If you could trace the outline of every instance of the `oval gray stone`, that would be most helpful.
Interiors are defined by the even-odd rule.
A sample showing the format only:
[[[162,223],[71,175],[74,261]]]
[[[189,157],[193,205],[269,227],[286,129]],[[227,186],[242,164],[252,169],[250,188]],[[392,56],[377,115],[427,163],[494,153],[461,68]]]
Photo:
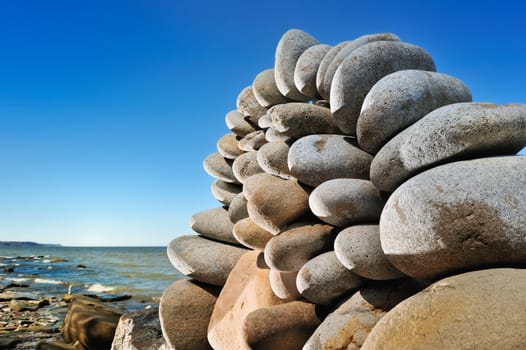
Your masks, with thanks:
[[[290,100],[281,94],[281,93],[277,87],[275,80],[275,76],[274,69],[267,69],[258,74],[254,80],[252,86],[253,92],[256,99],[261,106],[268,108],[274,105],[288,102]]]
[[[247,120],[248,118],[244,116],[237,110],[234,110],[227,113],[225,117],[225,121],[228,128],[234,133],[240,137],[243,137],[252,132],[256,130],[254,126],[249,122]]]
[[[225,158],[230,159],[234,159],[245,152],[239,148],[238,144],[239,138],[233,133],[228,133],[223,136],[218,140],[217,145],[217,149],[220,154]]]
[[[242,187],[238,185],[224,182],[225,181],[217,180],[212,183],[211,187],[211,191],[213,195],[218,201],[227,206],[229,206],[234,197],[242,191]]]
[[[476,158],[493,155],[514,154],[523,148],[526,144],[526,105],[521,104],[505,105],[498,106],[493,104],[475,103],[459,103],[445,106],[433,111],[399,134],[386,144],[375,157],[371,165],[371,179],[375,185],[382,190],[392,192],[404,181],[422,171],[438,164],[459,159]]]
[[[239,259],[247,250],[239,247],[214,241],[198,236],[181,236],[171,241],[168,246],[167,253],[169,260],[176,269],[186,276],[202,282],[218,286],[223,286],[229,274]]]
[[[385,143],[399,132],[425,116],[430,112],[442,106],[462,102],[470,102],[472,99],[470,91],[462,81],[451,76],[439,73],[416,70],[403,70],[388,75],[378,81],[370,90],[363,103],[357,125],[357,136],[360,147],[370,153],[375,154]]]
[[[334,75],[337,69],[346,57],[350,55],[353,51],[362,46],[372,42],[381,41],[400,41],[400,39],[397,35],[390,33],[379,33],[375,34],[368,34],[357,38],[353,40],[342,48],[335,56],[330,63],[325,72],[321,89],[324,91],[326,98],[330,98],[330,93],[331,85]]]
[[[526,222],[524,214],[526,210],[526,156],[511,156],[480,159],[450,163],[431,169],[416,176],[402,185],[391,195],[381,215],[380,226],[381,246],[386,256],[395,267],[406,274],[415,278],[432,280],[444,275],[467,269],[479,268],[485,266],[522,265],[526,264]]]
[[[238,221],[234,226],[233,230],[233,234],[237,241],[246,247],[256,250],[263,250],[266,244],[273,236],[272,234],[254,223],[251,219],[247,217]]]
[[[264,251],[264,256],[268,266],[279,271],[299,271],[303,265],[312,258],[330,249],[334,238],[332,226],[319,224],[305,224],[285,231],[271,239],[267,244]]]
[[[353,41],[344,41],[331,48],[326,54],[323,58],[319,65],[316,77],[316,84],[319,95],[326,100],[329,100],[330,94],[329,96],[328,91],[324,90],[324,78],[327,70],[330,64],[336,55],[346,46]]]
[[[271,142],[278,141],[288,142],[292,140],[292,138],[281,133],[276,130],[275,128],[271,127],[272,128],[268,128],[265,132],[265,138],[267,142]]]
[[[314,98],[318,96],[316,85],[316,77],[319,66],[326,53],[330,50],[331,46],[322,44],[312,46],[303,52],[297,61],[294,72],[294,81],[297,89],[306,97]]]
[[[261,117],[258,121],[258,126],[262,129],[267,129],[271,127],[272,127],[272,120],[269,114],[267,113]]]
[[[270,269],[269,278],[271,288],[274,294],[279,298],[286,301],[298,300],[301,296],[297,289],[296,284],[296,280],[297,272],[285,272],[273,269]]]
[[[349,178],[368,179],[370,166],[373,156],[363,151],[357,147],[355,139],[347,136],[339,135],[311,135],[302,138],[293,143],[289,150],[288,159],[288,164],[291,174],[301,182],[314,187],[328,180],[338,178]]]
[[[260,167],[257,161],[257,151],[250,151],[240,156],[234,160],[232,168],[234,175],[239,182],[244,183],[246,179],[256,174],[262,173],[264,172]]]
[[[191,216],[190,221],[190,227],[196,232],[208,238],[224,242],[237,244],[238,243],[232,233],[233,225],[228,215],[228,211],[223,207],[214,208],[202,211]]]
[[[376,280],[388,280],[397,279],[405,276],[392,265],[386,257],[381,248],[379,228],[378,225],[358,225],[349,227],[341,231],[337,236],[334,245],[335,254],[342,265],[356,274],[369,279]]]
[[[293,100],[302,101],[306,101],[308,98],[301,94],[297,89],[294,83],[294,72],[297,60],[305,50],[312,46],[319,44],[319,41],[310,35],[298,29],[290,29],[281,38],[277,46],[275,56],[275,62],[274,71],[276,84],[280,92],[285,96]]]
[[[247,200],[245,197],[243,191],[242,193],[237,194],[231,202],[228,209],[228,214],[230,219],[232,223],[236,223],[240,220],[244,218],[248,217],[247,204]]]
[[[218,153],[213,153],[208,155],[203,162],[203,168],[210,176],[228,183],[232,183],[239,184],[238,180],[234,176],[231,163]]]
[[[266,113],[267,109],[260,105],[257,101],[255,97],[251,85],[243,89],[238,96],[236,102],[237,109],[246,117],[250,117],[252,121],[253,120],[257,121],[260,117]]]
[[[295,179],[290,173],[287,162],[288,160],[289,145],[283,141],[273,141],[262,146],[257,153],[257,160],[259,165],[266,173],[277,176],[284,179]]]
[[[321,220],[332,225],[340,227],[346,227],[354,223],[365,222],[378,222],[385,200],[379,190],[369,180],[339,178],[326,181],[317,186],[309,196],[309,206],[312,212]]]
[[[333,78],[330,91],[330,101],[331,111],[338,127],[344,132],[351,135],[356,135],[356,124],[362,104],[367,94],[376,82],[386,75],[400,70],[413,69],[432,71],[436,70],[433,60],[427,52],[418,46],[396,41],[378,41],[369,43],[358,48],[345,58],[336,71]]]
[[[240,140],[239,139],[238,145],[241,150],[248,152],[257,150],[263,145],[267,142],[265,136],[265,132],[261,130],[258,130],[248,134]]]
[[[336,125],[329,109],[327,108],[311,104],[297,102],[292,103],[277,105],[271,108],[268,112],[272,119],[273,127],[279,132],[292,138],[299,138],[307,135],[316,134],[339,133],[340,131]]]
[[[299,293],[308,300],[314,303],[324,305],[330,305],[343,295],[361,286],[362,281],[360,277],[344,267],[337,259],[334,251],[330,251],[317,256],[306,263],[300,270],[297,276],[296,283]]]

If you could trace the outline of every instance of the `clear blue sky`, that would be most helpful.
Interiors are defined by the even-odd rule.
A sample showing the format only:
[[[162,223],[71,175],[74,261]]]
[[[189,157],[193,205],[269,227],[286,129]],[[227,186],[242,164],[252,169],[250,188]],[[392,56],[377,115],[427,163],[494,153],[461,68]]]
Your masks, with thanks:
[[[256,74],[273,65],[275,47],[281,35],[290,28],[301,28],[330,45],[368,33],[393,31],[405,41],[424,47],[434,57],[439,71],[461,78],[470,88],[476,101],[526,103],[526,29],[524,9],[519,1],[270,1],[92,0],[86,1],[21,0],[0,2],[0,240],[29,240],[77,245],[165,245],[176,236],[189,233],[188,220],[193,213],[220,205],[210,193],[211,178],[202,169],[202,158],[216,150],[216,140],[228,131],[224,123],[224,115],[235,107],[235,100],[240,90],[251,83]]]

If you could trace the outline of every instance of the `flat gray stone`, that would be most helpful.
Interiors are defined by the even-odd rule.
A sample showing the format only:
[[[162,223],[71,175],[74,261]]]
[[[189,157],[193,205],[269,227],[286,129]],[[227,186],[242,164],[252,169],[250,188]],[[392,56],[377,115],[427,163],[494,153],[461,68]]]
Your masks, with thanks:
[[[248,217],[247,204],[247,200],[242,192],[237,194],[229,205],[228,212],[229,217],[232,223],[236,223],[240,220],[244,218]]]
[[[381,41],[400,41],[400,39],[397,35],[390,33],[379,33],[375,34],[368,34],[357,38],[353,40],[342,48],[333,58],[328,66],[324,75],[323,82],[321,88],[324,93],[325,98],[329,99],[330,95],[331,84],[336,71],[345,58],[350,55],[353,51],[362,46],[372,42]]]
[[[325,181],[337,178],[347,178],[368,179],[370,166],[373,156],[363,151],[357,147],[355,139],[347,136],[339,135],[311,135],[302,138],[293,143],[289,150],[288,159],[288,165],[291,174],[301,182],[314,187]]]
[[[332,242],[334,238],[333,227],[329,225],[315,224],[306,224],[285,231],[271,239],[267,244],[264,251],[265,260],[268,266],[277,270],[286,272],[299,271],[304,264],[311,259],[319,254],[329,250],[332,246]]]
[[[276,49],[274,71],[276,84],[281,94],[293,100],[302,101],[306,101],[308,98],[301,94],[297,89],[294,83],[294,72],[297,60],[305,50],[312,46],[319,44],[319,41],[310,35],[298,29],[290,29],[281,37]]]
[[[356,274],[363,277],[374,280],[388,280],[397,279],[405,276],[393,266],[385,256],[382,250],[378,225],[358,225],[349,227],[341,231],[337,236],[334,245],[335,254],[342,265]]]
[[[242,155],[235,159],[232,167],[234,175],[239,182],[244,183],[246,179],[256,174],[262,173],[264,172],[260,167],[257,161],[257,151],[251,151]]]
[[[247,120],[248,118],[244,116],[237,110],[234,110],[227,113],[225,117],[225,121],[228,128],[234,133],[240,137],[243,137],[257,129]]]
[[[269,109],[268,113],[272,119],[273,127],[279,132],[292,138],[299,138],[303,136],[314,134],[327,134],[340,132],[334,121],[330,109],[311,104],[297,102],[292,103],[277,105]]]
[[[290,301],[297,300],[301,298],[301,296],[297,289],[296,284],[297,271],[289,272],[285,272],[273,269],[270,269],[269,278],[271,288],[274,294],[279,298],[286,301]]]
[[[400,133],[385,145],[377,154],[371,165],[371,179],[377,188],[391,192],[406,180],[420,172],[435,165],[460,159],[478,158],[493,155],[515,154],[526,145],[526,105],[520,104],[504,105],[498,106],[493,104],[477,103],[459,103],[442,107],[431,112],[411,126]]]
[[[234,159],[245,152],[238,147],[238,141],[241,139],[233,133],[228,133],[223,136],[218,140],[217,145],[217,149],[220,154],[225,158],[230,159]]]
[[[167,249],[167,254],[170,261],[175,268],[183,274],[198,281],[218,286],[223,286],[231,270],[239,259],[248,250],[235,246],[221,243],[198,236],[182,236],[175,239],[170,242]]]
[[[227,183],[221,180],[217,180],[212,183],[211,187],[211,191],[213,195],[218,201],[227,206],[229,206],[234,197],[242,191],[242,187],[236,184]]]
[[[240,149],[246,152],[254,151],[257,150],[263,145],[267,142],[265,136],[265,132],[262,130],[258,130],[248,134],[240,140],[239,139],[238,145]]]
[[[237,244],[237,241],[233,235],[233,224],[230,220],[227,209],[223,207],[219,207],[210,209],[199,212],[191,216],[190,221],[190,226],[192,230],[208,238],[224,242]]]
[[[231,161],[226,159],[218,153],[213,153],[208,155],[203,162],[203,167],[206,172],[211,176],[219,180],[229,183],[239,184],[238,180],[234,176],[232,169]]]
[[[309,206],[312,212],[321,220],[332,225],[340,227],[346,227],[355,223],[374,222],[378,222],[385,202],[384,196],[370,181],[366,180],[356,179],[339,178],[326,181],[317,186],[311,193],[309,197]]]
[[[332,304],[339,298],[351,291],[360,287],[362,283],[361,278],[343,266],[336,257],[334,251],[330,251],[317,256],[310,260],[302,267],[298,273],[296,281],[297,287],[300,294],[310,301],[317,304],[328,305]]]
[[[324,89],[325,85],[324,84],[324,78],[327,71],[332,61],[336,56],[345,46],[349,45],[353,41],[344,41],[331,48],[326,54],[323,58],[318,68],[316,79],[316,84],[319,95],[326,100],[329,100],[330,94],[329,96],[329,91]]]
[[[378,41],[369,43],[358,48],[345,58],[336,71],[333,78],[330,91],[330,101],[331,111],[338,127],[345,133],[356,136],[356,124],[362,104],[367,94],[376,82],[386,75],[400,70],[413,69],[435,71],[435,65],[430,55],[423,49],[417,46],[397,41]]]
[[[238,221],[234,226],[233,230],[233,234],[237,241],[244,246],[251,249],[258,250],[262,251],[267,243],[273,236],[272,234],[254,223],[251,219],[247,217]]]
[[[266,173],[277,176],[284,179],[294,179],[289,170],[287,160],[288,162],[288,154],[290,147],[286,142],[280,141],[274,141],[266,144],[259,149],[257,153],[257,160],[259,165]]]
[[[281,141],[286,142],[287,142],[292,140],[292,138],[282,133],[278,132],[275,128],[271,127],[265,131],[265,138],[267,142]]]
[[[267,113],[261,117],[258,121],[258,126],[262,129],[267,129],[271,127],[272,127],[272,120],[269,114]]]
[[[261,106],[268,108],[274,105],[288,102],[290,100],[281,94],[281,93],[277,87],[275,79],[274,69],[267,69],[258,74],[254,80],[252,86],[253,92],[256,99]]]
[[[296,87],[305,97],[316,98],[318,94],[316,86],[316,77],[319,65],[326,53],[330,50],[331,46],[322,44],[312,46],[303,52],[297,61],[294,72],[294,80]]]
[[[523,266],[526,262],[526,222],[524,214],[526,210],[526,156],[508,156],[455,162],[439,166],[417,175],[398,188],[387,201],[380,220],[380,234],[382,249],[389,260],[397,269],[414,278],[433,280],[441,276],[467,269],[479,268],[485,266]]]
[[[246,117],[250,117],[252,120],[256,120],[266,113],[267,109],[259,104],[255,97],[251,85],[243,89],[238,96],[236,101],[236,105],[239,112]]]
[[[419,70],[403,70],[388,75],[379,80],[370,90],[363,103],[357,125],[357,136],[360,147],[370,153],[375,154],[389,140],[399,132],[425,116],[430,112],[442,106],[462,102],[470,102],[472,99],[470,91],[466,85],[458,79],[444,74]]]

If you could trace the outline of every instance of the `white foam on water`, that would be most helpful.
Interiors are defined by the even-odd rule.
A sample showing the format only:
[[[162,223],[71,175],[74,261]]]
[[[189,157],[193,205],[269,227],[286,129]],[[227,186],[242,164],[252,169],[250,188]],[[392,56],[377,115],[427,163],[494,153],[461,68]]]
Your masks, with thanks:
[[[95,293],[106,293],[111,292],[115,290],[115,287],[107,286],[97,283],[96,283],[88,287],[87,291]]]
[[[37,278],[33,281],[36,283],[45,284],[52,284],[56,285],[60,284],[64,284],[64,282],[55,280],[41,278]]]
[[[51,263],[51,260],[50,259],[46,259],[41,262],[43,263]]]
[[[19,278],[15,277],[9,277],[4,279],[7,280],[17,283],[20,283],[25,282],[30,280],[28,278],[18,277]]]

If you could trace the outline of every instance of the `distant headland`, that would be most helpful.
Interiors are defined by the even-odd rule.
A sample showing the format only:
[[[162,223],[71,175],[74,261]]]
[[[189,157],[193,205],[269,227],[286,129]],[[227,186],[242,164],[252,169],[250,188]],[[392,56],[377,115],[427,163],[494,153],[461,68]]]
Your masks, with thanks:
[[[39,243],[27,241],[0,241],[0,247],[34,247],[38,246],[43,247],[59,247],[63,246],[61,244],[57,244]]]

